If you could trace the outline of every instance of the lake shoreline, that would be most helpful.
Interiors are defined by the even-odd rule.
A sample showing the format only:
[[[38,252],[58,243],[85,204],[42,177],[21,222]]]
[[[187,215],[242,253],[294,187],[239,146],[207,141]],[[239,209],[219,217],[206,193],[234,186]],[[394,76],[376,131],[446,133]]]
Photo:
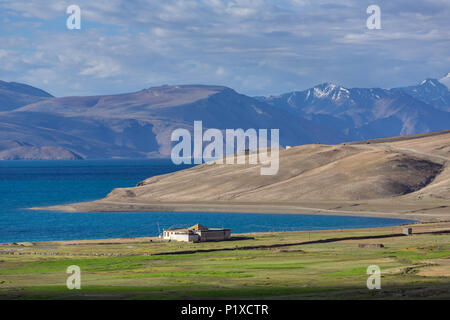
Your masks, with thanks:
[[[100,213],[113,212],[218,212],[268,214],[308,214],[365,217],[407,219],[425,222],[448,221],[448,215],[450,208],[447,201],[432,200],[428,201],[412,201],[406,202],[393,198],[387,199],[360,201],[318,201],[253,203],[249,202],[218,201],[202,202],[136,202],[130,203],[109,201],[105,199],[94,201],[52,206],[29,208],[33,210],[43,210],[69,212],[73,213],[78,212]]]
[[[0,247],[16,247],[31,248],[64,246],[79,245],[105,245],[122,244],[145,243],[149,242],[153,243],[164,242],[169,242],[157,236],[149,236],[147,237],[132,237],[114,238],[96,239],[74,240],[59,240],[37,241],[10,242],[0,243]],[[284,231],[266,231],[246,233],[232,233],[232,239],[228,241],[217,241],[222,242],[236,241],[237,238],[251,237],[253,235],[258,235],[295,234],[309,234],[330,233],[351,232],[371,232],[376,231],[393,233],[395,229],[396,234],[401,232],[400,228],[407,226],[411,226],[418,225],[422,226],[428,224],[418,221],[415,222],[405,223],[394,226],[373,227],[329,229],[314,230]],[[447,221],[443,221],[439,223],[447,223]]]

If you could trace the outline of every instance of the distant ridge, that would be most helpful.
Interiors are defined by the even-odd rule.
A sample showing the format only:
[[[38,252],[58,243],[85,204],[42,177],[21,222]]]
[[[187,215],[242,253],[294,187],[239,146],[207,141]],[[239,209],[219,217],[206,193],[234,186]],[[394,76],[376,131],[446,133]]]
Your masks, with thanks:
[[[0,140],[24,141],[34,146],[53,146],[68,149],[88,159],[169,157],[173,146],[170,137],[174,129],[182,128],[192,132],[194,121],[201,120],[204,128],[231,129],[280,129],[280,145],[299,145],[316,143],[331,144],[437,131],[450,128],[450,95],[447,87],[435,79],[426,79],[417,85],[392,89],[370,88],[346,88],[338,84],[324,83],[303,91],[298,91],[270,97],[250,97],[239,93],[229,87],[214,85],[167,85],[145,89],[135,92],[111,95],[68,97],[55,98],[44,91],[23,84],[0,82]]]
[[[80,155],[72,151],[62,147],[54,146],[45,146],[39,147],[20,141],[10,140],[5,141],[0,141],[0,160],[83,160],[84,158]]]
[[[422,81],[419,85],[400,88],[392,89],[392,90],[406,93],[417,99],[429,104],[440,110],[450,112],[450,93],[446,85],[445,85],[436,79],[429,78]]]
[[[53,96],[45,91],[25,84],[13,82],[6,82],[0,80],[0,111],[10,111],[28,104],[32,103],[48,98],[52,98]]]
[[[450,134],[450,130],[441,130],[443,131],[439,131],[427,133],[423,133],[411,135],[403,136],[392,137],[373,139],[363,141],[359,141],[348,143],[350,145],[357,144],[378,143],[394,142],[399,141],[404,141],[418,139],[426,137],[432,137],[434,136]]]

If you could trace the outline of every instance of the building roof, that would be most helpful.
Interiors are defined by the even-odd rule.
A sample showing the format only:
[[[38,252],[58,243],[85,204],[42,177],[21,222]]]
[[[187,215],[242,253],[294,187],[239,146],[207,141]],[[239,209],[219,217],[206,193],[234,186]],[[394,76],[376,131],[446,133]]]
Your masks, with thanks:
[[[188,228],[171,228],[164,230],[167,231],[173,231],[185,233],[194,233],[200,231],[206,232],[209,231],[213,232],[214,231],[231,231],[231,229],[215,228],[208,228],[200,224],[197,224]]]
[[[208,229],[208,228],[200,224],[197,224],[187,229],[189,230],[200,231],[198,230],[203,231],[207,231]]]
[[[189,229],[184,228],[182,229],[169,229],[164,231],[168,231],[172,232],[176,234],[196,234],[193,230],[189,230]]]

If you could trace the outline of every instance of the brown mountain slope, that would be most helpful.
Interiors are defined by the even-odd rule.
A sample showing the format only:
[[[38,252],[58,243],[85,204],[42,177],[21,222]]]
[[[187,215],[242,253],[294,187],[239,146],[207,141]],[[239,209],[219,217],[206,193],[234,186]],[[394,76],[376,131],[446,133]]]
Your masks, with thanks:
[[[134,198],[141,200],[174,201],[205,201],[220,200],[243,201],[290,201],[304,199],[325,199],[349,200],[372,199],[405,194],[417,190],[426,185],[438,175],[442,169],[442,164],[412,156],[404,155],[400,153],[372,147],[306,145],[284,151],[280,155],[280,169],[278,174],[273,176],[261,176],[259,166],[239,165],[205,165],[169,175],[151,178],[143,182],[140,187],[114,190],[106,199],[119,200]]]
[[[408,152],[414,154],[418,154],[419,156],[430,157],[438,161],[442,160],[444,164],[444,167],[441,173],[429,184],[417,192],[408,195],[409,198],[424,199],[428,198],[433,199],[441,199],[450,200],[450,132],[449,130],[446,134],[426,137],[420,139],[408,141],[399,141],[391,143],[391,147],[395,148],[404,152]]]
[[[349,213],[373,215],[384,214],[390,216],[419,217],[421,212],[432,213],[436,211],[440,217],[450,216],[450,171],[449,167],[450,145],[450,131],[419,137],[403,138],[397,141],[359,144],[325,145],[306,145],[280,151],[280,168],[278,174],[273,176],[260,176],[260,165],[214,165],[206,164],[174,173],[150,178],[140,183],[138,187],[113,190],[105,199],[99,201],[55,208],[74,211],[169,210],[211,210],[223,206],[221,211],[290,212],[316,211],[333,213]],[[400,214],[414,211],[414,215]]]

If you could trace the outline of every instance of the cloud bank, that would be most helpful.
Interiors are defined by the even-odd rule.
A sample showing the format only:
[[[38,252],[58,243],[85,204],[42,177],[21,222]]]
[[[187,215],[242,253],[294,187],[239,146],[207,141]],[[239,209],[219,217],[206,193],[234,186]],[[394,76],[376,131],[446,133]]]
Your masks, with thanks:
[[[143,0],[56,1],[52,0],[3,0],[0,5],[0,73],[3,80],[26,82],[45,89],[58,96],[114,93],[139,90],[146,87],[168,84],[202,83],[226,85],[249,95],[264,95],[302,89],[327,80],[348,86],[375,87],[391,87],[412,84],[429,77],[441,78],[450,71],[450,58],[448,54],[450,46],[450,2],[445,0],[426,0],[415,3],[404,0],[378,1],[381,11],[382,30],[370,30],[366,28],[367,8],[373,1],[349,0],[340,1],[310,0],[235,0],[231,1],[209,0],[167,0],[163,1]],[[73,3],[81,7],[82,30],[68,30],[66,26],[66,8]]]

